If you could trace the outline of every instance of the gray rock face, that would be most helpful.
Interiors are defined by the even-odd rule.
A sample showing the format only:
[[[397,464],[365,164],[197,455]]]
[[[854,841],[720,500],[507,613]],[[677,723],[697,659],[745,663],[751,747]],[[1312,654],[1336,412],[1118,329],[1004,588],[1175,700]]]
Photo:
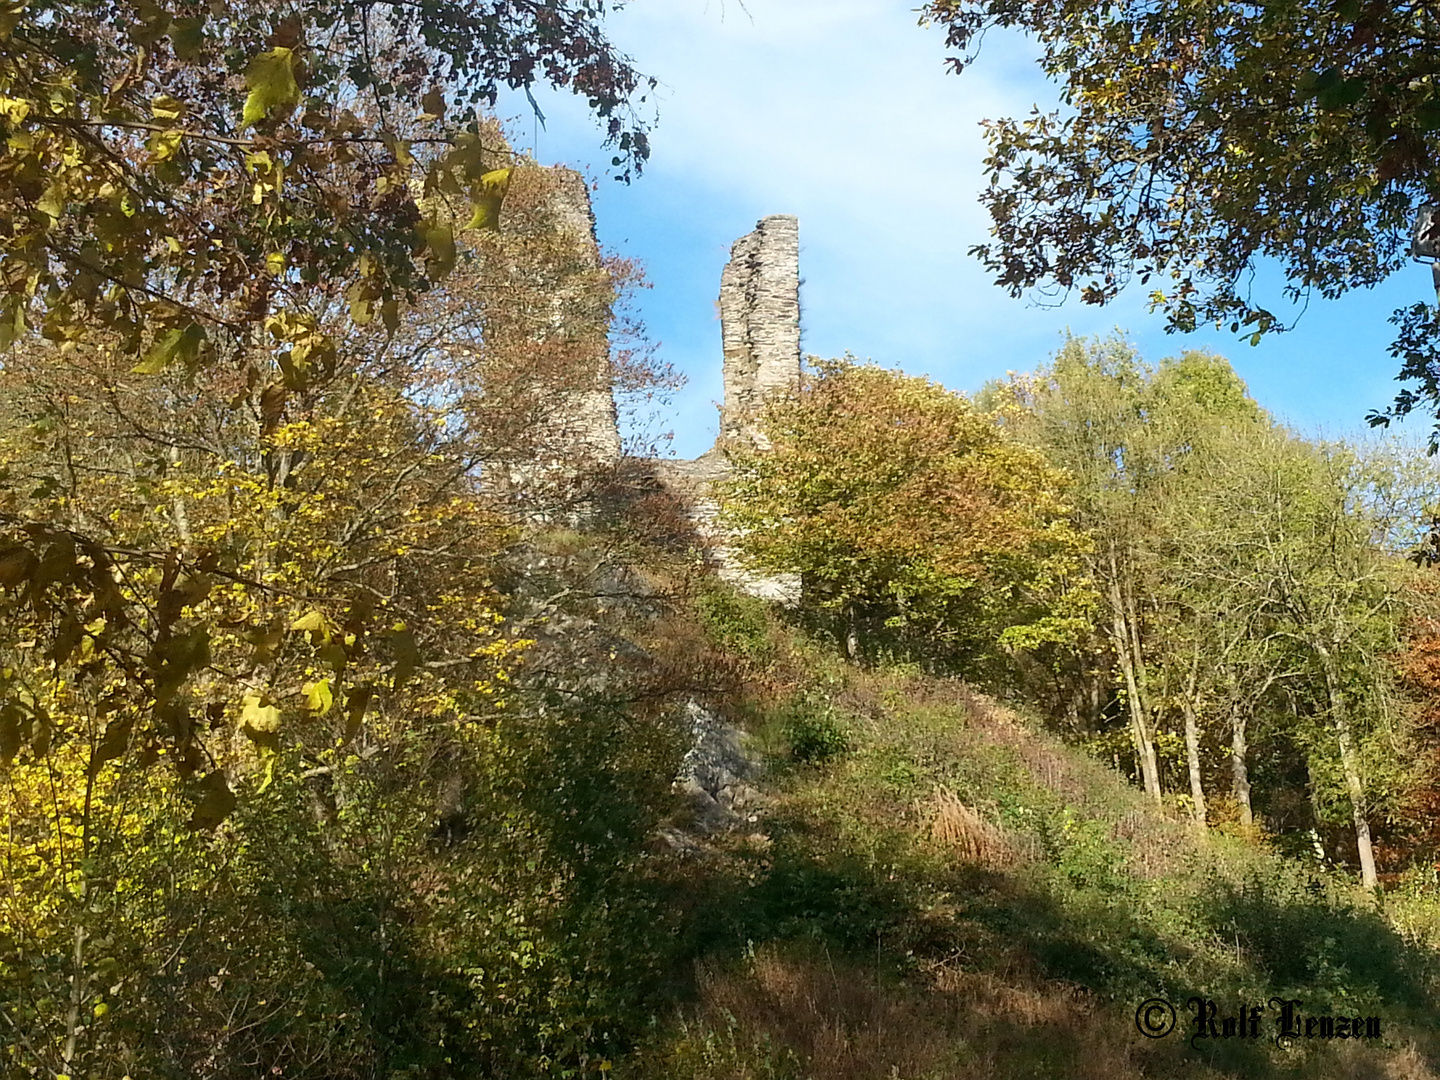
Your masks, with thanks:
[[[762,792],[752,784],[760,775],[762,767],[746,746],[749,736],[739,729],[724,723],[692,700],[686,704],[686,718],[692,731],[692,741],[676,781],[677,787],[690,796],[697,812],[697,828],[703,835],[756,822],[767,801]]]
[[[758,222],[755,230],[735,242],[729,262],[722,272],[719,305],[722,324],[724,399],[721,421],[721,438],[764,443],[752,421],[767,395],[792,393],[798,385],[801,365],[800,339],[798,219],[791,215],[770,215]]]

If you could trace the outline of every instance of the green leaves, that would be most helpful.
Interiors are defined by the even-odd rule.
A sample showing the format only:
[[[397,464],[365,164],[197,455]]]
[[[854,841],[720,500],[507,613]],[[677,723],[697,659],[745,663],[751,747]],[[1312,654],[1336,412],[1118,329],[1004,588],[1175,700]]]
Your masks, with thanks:
[[[774,400],[760,419],[770,450],[733,446],[734,478],[720,487],[721,521],[735,534],[738,551],[757,572],[800,574],[807,583],[802,603],[831,621],[836,634],[859,650],[868,639],[946,663],[1010,625],[1046,617],[1063,598],[1065,570],[1073,568],[1084,541],[1066,522],[1065,481],[1034,451],[1011,442],[991,419],[977,412],[966,399],[932,383],[844,360],[823,363],[795,401]]]
[[[1297,0],[1285,3],[1214,2],[1157,5],[1144,0],[1116,0],[1099,15],[1090,0],[932,0],[924,15],[947,28],[950,48],[961,55],[978,46],[983,26],[1001,24],[1029,33],[1042,53],[1038,63],[1061,84],[1059,103],[1074,109],[987,122],[989,182],[982,199],[991,214],[993,239],[973,250],[1015,296],[1036,288],[1074,289],[1085,302],[1108,303],[1130,279],[1170,278],[1174,285],[1150,293],[1171,331],[1190,332],[1206,324],[1232,328],[1253,344],[1285,327],[1285,320],[1258,318],[1275,303],[1250,284],[1262,259],[1277,260],[1285,277],[1274,291],[1295,307],[1377,284],[1409,262],[1402,242],[1418,205],[1435,200],[1434,132],[1440,131],[1433,57],[1440,48],[1440,25],[1399,4]],[[1440,392],[1421,377],[1422,399],[1440,412]],[[1396,415],[1417,400],[1400,395]]]
[[[237,803],[236,795],[230,789],[223,771],[215,770],[208,774],[195,788],[197,799],[188,826],[192,831],[209,831],[214,829],[232,813]]]
[[[273,110],[298,104],[301,93],[296,79],[294,51],[290,48],[277,47],[256,57],[246,70],[245,83],[250,92],[245,101],[242,123],[246,128],[258,124]]]
[[[172,19],[168,33],[176,59],[186,62],[194,61],[200,56],[205,44],[205,16],[197,16]]]
[[[1315,99],[1320,109],[1328,111],[1336,111],[1357,103],[1365,96],[1367,83],[1361,78],[1345,78],[1339,67],[1331,66],[1319,72],[1306,72],[1297,81],[1297,88],[1304,94]]]
[[[200,324],[192,322],[184,327],[166,330],[157,335],[152,345],[132,371],[138,374],[159,374],[177,361],[189,366],[194,365],[208,342],[207,332]]]

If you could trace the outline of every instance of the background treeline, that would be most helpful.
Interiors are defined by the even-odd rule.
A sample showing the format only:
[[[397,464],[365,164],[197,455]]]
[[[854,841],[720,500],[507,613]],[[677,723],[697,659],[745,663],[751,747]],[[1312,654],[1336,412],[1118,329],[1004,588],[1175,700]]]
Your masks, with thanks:
[[[1172,798],[1200,823],[1263,826],[1290,850],[1358,867],[1364,883],[1430,856],[1434,749],[1426,703],[1434,685],[1433,556],[1427,529],[1440,494],[1440,474],[1424,454],[1394,443],[1353,445],[1304,439],[1264,414],[1223,359],[1194,352],[1151,368],[1123,341],[1071,341],[1048,366],[987,386],[974,402],[925,381],[847,361],[819,365],[796,400],[770,410],[774,454],[742,454],[726,510],[757,566],[804,574],[807,616],[859,655],[989,680],[1125,771],[1157,802]]]

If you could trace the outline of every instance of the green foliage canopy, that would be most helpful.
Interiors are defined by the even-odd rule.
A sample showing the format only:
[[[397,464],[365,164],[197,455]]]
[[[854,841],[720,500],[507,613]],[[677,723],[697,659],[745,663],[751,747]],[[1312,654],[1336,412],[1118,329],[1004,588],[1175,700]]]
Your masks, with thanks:
[[[570,0],[536,9],[504,3],[336,3],[331,0],[291,3],[16,0],[0,13],[0,218],[8,225],[0,250],[0,347],[35,325],[54,341],[74,341],[96,325],[118,333],[123,349],[154,371],[176,360],[192,364],[248,346],[264,325],[280,352],[305,346],[305,292],[322,281],[344,291],[358,321],[425,288],[454,265],[454,234],[433,202],[469,203],[474,224],[491,227],[506,178],[496,146],[484,146],[475,107],[494,100],[499,86],[527,87],[542,79],[585,95],[602,118],[627,176],[649,153],[644,129],[628,110],[641,79],[599,31],[605,2]]]
[[[1143,286],[1158,278],[1150,297],[1171,330],[1188,331],[1206,322],[1248,335],[1251,343],[1286,326],[1251,294],[1250,281],[1260,260],[1276,260],[1285,273],[1287,299],[1334,298],[1355,287],[1373,286],[1407,262],[1406,239],[1419,205],[1440,201],[1440,89],[1434,57],[1440,44],[1440,23],[1427,3],[1306,0],[1174,4],[1135,0],[1099,5],[1082,0],[931,0],[924,17],[945,28],[955,71],[970,61],[987,28],[1018,28],[1039,42],[1044,72],[1059,83],[1065,110],[988,122],[990,186],[982,197],[992,216],[994,241],[972,249],[1014,295],[1042,286],[1079,290],[1085,303],[1105,304],[1135,276]],[[1421,403],[1440,407],[1440,357],[1434,350],[1436,316],[1419,304],[1396,313],[1400,334],[1391,352],[1403,362],[1401,377],[1421,386],[1401,393],[1389,415],[1402,415]]]
[[[724,487],[722,519],[739,534],[740,552],[760,570],[801,573],[807,600],[817,611],[893,633],[916,649],[971,648],[1001,638],[1019,644],[1065,634],[1076,623],[1080,593],[1069,589],[1085,541],[1069,526],[1064,479],[1041,455],[1010,440],[995,418],[979,413],[965,398],[926,380],[846,360],[820,363],[794,400],[773,400],[762,421],[770,449],[734,452],[735,478]]]

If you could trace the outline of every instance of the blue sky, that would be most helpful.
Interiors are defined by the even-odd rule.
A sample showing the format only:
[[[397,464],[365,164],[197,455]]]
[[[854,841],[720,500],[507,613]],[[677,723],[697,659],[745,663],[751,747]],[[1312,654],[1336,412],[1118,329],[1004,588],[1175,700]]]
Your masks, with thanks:
[[[1083,336],[1125,330],[1150,361],[1198,346],[1228,356],[1261,404],[1306,433],[1339,436],[1363,432],[1365,412],[1388,405],[1396,389],[1387,318],[1396,306],[1432,297],[1429,269],[1415,264],[1374,290],[1311,303],[1294,331],[1251,346],[1223,332],[1166,335],[1136,288],[1101,310],[1070,300],[1057,308],[1007,296],[966,251],[986,239],[988,216],[979,204],[985,152],[980,120],[1055,107],[1057,90],[1034,67],[1032,49],[1022,39],[991,36],[978,63],[958,77],[946,72],[942,31],[919,26],[911,4],[870,0],[718,0],[634,0],[608,23],[613,41],[661,84],[651,163],[629,187],[604,177],[608,154],[582,102],[557,94],[536,94],[548,123],[539,130],[522,95],[501,99],[516,148],[535,148],[540,162],[572,164],[600,180],[595,205],[601,244],[645,265],[651,284],[638,305],[662,356],[689,379],[662,420],[678,457],[695,457],[713,442],[720,385],[720,330],[714,302],[730,244],[768,213],[796,213],[801,229],[802,349],[831,357],[847,352],[969,392],[1009,370],[1030,370],[1054,353],[1067,329]],[[1277,289],[1266,305],[1284,311]],[[1424,420],[1407,424],[1419,438]]]

